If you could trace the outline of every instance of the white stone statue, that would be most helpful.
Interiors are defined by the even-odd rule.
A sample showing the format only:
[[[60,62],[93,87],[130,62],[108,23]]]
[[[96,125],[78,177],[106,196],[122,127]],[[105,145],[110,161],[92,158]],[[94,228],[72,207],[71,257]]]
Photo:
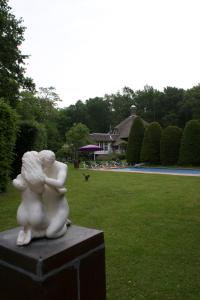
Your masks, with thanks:
[[[22,226],[22,230],[19,232],[17,240],[17,245],[28,245],[33,238],[45,237],[50,238],[57,238],[65,234],[67,230],[67,225],[70,221],[68,219],[69,209],[65,195],[66,189],[64,186],[67,175],[67,166],[63,163],[59,162],[55,160],[55,154],[49,150],[44,150],[39,153],[35,151],[26,152],[22,158],[22,165],[21,174],[16,177],[13,181],[14,186],[21,191],[21,196],[22,200],[17,212],[17,222]]]

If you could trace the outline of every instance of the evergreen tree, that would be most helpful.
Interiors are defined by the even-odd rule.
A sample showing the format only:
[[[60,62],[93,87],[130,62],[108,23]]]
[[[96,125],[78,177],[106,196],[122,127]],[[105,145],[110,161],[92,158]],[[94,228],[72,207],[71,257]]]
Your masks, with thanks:
[[[200,165],[200,122],[196,120],[189,120],[191,121],[187,122],[183,132],[181,143],[179,159],[179,164],[184,165]]]
[[[176,126],[168,126],[168,127],[164,129],[162,133],[160,147],[160,151],[161,163],[164,165],[172,165],[177,163],[179,154],[181,138],[182,136],[182,129]]]
[[[144,126],[141,118],[140,117],[136,117],[133,122],[130,132],[128,140],[126,156],[127,161],[129,165],[132,165],[136,163],[140,162],[140,153],[143,139],[144,135]]]
[[[142,146],[141,153],[141,161],[145,162],[154,163],[159,163],[160,161],[160,142],[161,134],[162,130],[160,124],[157,122],[153,122],[146,128],[145,132]]]

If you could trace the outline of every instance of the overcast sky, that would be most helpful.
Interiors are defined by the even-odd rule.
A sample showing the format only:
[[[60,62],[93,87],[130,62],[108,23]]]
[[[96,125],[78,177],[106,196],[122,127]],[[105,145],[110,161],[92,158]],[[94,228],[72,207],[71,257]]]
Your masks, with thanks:
[[[69,106],[77,101],[116,92],[126,86],[134,90],[141,89],[147,84],[161,90],[167,86],[174,86],[184,88],[190,88],[200,82],[200,41],[199,37],[200,27],[200,0],[195,0],[10,0],[9,3],[16,18],[22,17],[27,28],[25,34],[25,40],[22,47],[23,54],[31,54],[27,62],[27,75],[32,77],[37,86],[48,87],[53,85],[63,101],[61,106]]]

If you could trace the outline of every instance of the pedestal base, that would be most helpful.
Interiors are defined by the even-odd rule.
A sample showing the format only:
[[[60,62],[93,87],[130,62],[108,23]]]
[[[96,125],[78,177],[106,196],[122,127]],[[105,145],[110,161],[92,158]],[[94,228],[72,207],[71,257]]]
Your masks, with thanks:
[[[43,239],[33,241],[30,245],[22,247],[16,246],[16,239],[20,228],[13,229],[0,233],[0,299],[5,300],[12,300],[16,299],[25,300],[106,300],[105,273],[105,253],[103,232],[97,230],[80,227],[72,225],[69,229],[66,235],[58,239],[54,240]]]

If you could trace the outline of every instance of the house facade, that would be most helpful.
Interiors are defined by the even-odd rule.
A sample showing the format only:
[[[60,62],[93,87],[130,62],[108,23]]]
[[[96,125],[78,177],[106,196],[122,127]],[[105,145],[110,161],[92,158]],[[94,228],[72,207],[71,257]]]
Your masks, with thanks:
[[[95,151],[95,154],[104,155],[110,154],[114,152],[113,146],[116,139],[117,139],[118,135],[110,133],[94,133],[90,134],[91,139],[95,142],[94,143],[101,147],[103,149],[100,151]]]

